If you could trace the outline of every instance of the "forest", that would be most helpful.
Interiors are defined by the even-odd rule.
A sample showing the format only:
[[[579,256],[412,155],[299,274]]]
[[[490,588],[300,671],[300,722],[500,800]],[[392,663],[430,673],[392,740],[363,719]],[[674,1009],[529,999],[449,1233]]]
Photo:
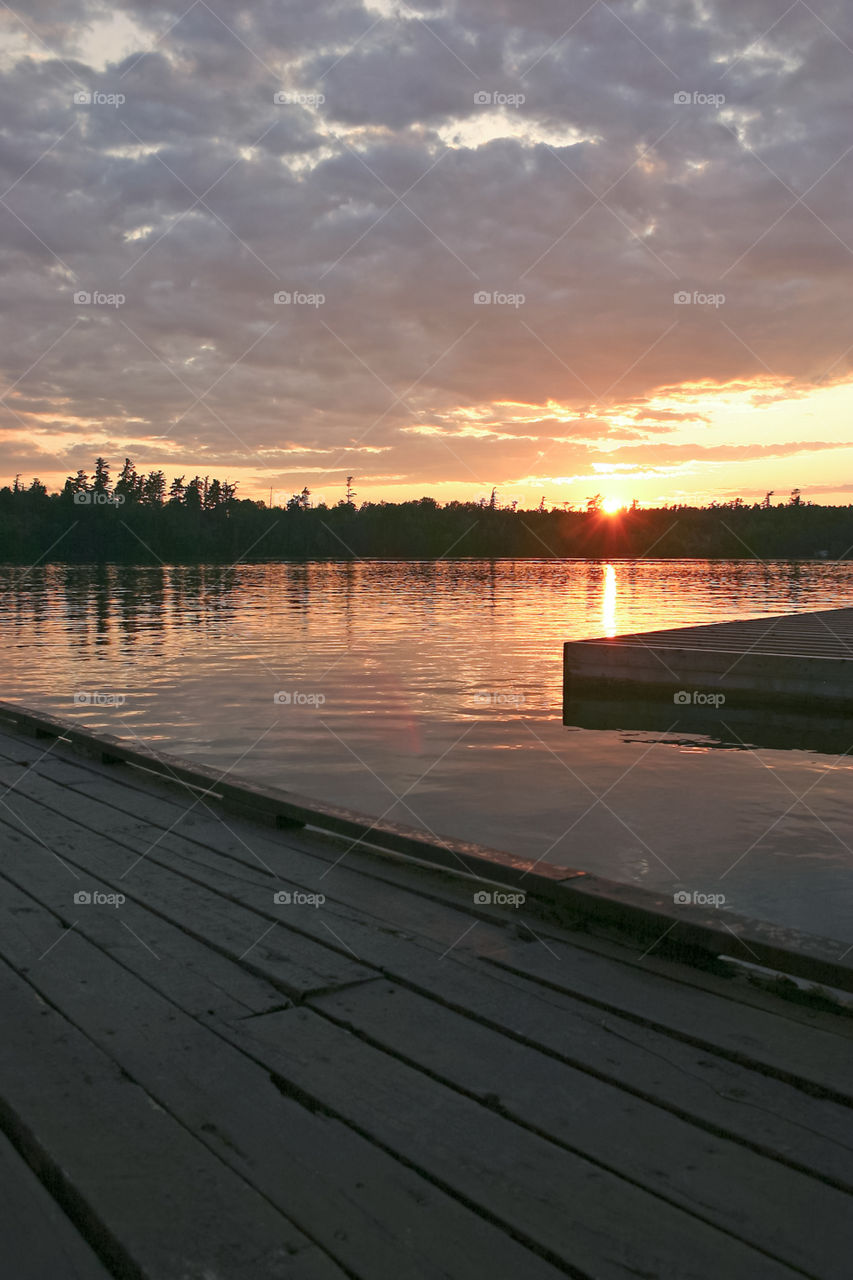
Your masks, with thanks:
[[[91,476],[81,470],[67,479],[61,492],[51,494],[38,478],[26,485],[18,479],[0,489],[0,560],[7,563],[94,562],[141,563],[228,563],[299,559],[566,558],[650,558],[838,559],[853,558],[853,506],[824,506],[804,500],[798,490],[776,502],[772,492],[751,505],[738,498],[702,507],[681,505],[642,508],[637,502],[617,512],[604,511],[601,495],[593,495],[577,510],[565,504],[547,509],[544,499],[534,510],[500,503],[496,489],[486,501],[440,503],[428,496],[413,501],[356,503],[350,476],[343,499],[333,505],[315,504],[307,487],[279,507],[237,496],[237,485],[207,477],[176,477],[169,484],[161,471],[141,475],[128,458],[114,480],[107,460],[98,458]]]

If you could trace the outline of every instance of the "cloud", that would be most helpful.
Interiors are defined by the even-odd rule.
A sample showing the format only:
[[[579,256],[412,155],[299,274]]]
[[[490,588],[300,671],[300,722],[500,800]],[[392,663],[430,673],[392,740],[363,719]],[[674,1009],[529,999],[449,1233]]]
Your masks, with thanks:
[[[851,15],[839,2],[780,13],[769,1],[601,5],[506,0],[424,9],[336,2],[120,6],[119,30],[103,4],[33,2],[6,20],[12,40],[0,73],[0,105],[7,123],[0,140],[0,258],[5,280],[0,327],[5,469],[86,466],[91,442],[141,442],[144,466],[172,456],[277,474],[281,456],[327,460],[330,473],[366,462],[365,446],[381,450],[383,473],[416,482],[512,480],[553,464],[579,466],[597,443],[612,445],[624,462],[781,457],[797,448],[760,439],[735,447],[705,439],[714,422],[706,401],[715,388],[752,387],[758,407],[802,397],[853,376],[853,227],[849,211],[853,169],[849,129]],[[703,410],[658,405],[655,398],[704,387]],[[123,297],[120,304],[74,303],[79,293]],[[662,443],[665,432],[690,428],[696,443]],[[841,446],[803,441],[805,452]]]

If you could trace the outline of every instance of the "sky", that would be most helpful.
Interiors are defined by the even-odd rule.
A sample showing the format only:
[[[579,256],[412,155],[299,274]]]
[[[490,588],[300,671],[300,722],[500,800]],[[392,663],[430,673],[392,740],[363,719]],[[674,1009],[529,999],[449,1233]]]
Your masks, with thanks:
[[[280,502],[307,485],[317,500],[339,501],[350,474],[359,500],[472,499],[582,505],[591,494],[649,505],[802,495],[827,504],[853,502],[853,9],[838,0],[482,0],[421,6],[387,0],[131,3],[35,0],[2,12],[0,176],[0,484],[37,475],[52,488],[99,455],[176,475],[209,474],[239,482],[238,495]]]

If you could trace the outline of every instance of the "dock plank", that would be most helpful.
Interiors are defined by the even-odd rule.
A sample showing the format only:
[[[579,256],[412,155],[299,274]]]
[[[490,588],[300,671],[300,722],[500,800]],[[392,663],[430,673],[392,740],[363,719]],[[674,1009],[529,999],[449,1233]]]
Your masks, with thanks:
[[[162,1111],[179,1117],[186,1130],[318,1244],[348,1272],[368,1279],[397,1273],[402,1252],[406,1254],[406,1275],[425,1280],[472,1274],[481,1266],[487,1274],[513,1280],[520,1274],[551,1280],[559,1274],[496,1228],[338,1122],[281,1093],[268,1074],[236,1046],[189,1017],[75,932],[64,937],[50,957],[33,966],[32,959],[63,927],[50,913],[22,911],[27,899],[9,885],[0,885],[0,956],[22,970],[35,990],[141,1086]],[[442,1234],[442,1258],[433,1256],[436,1233]],[[235,1036],[239,1045],[245,1035],[242,1026]]]
[[[503,887],[516,887],[523,879],[534,896],[555,904],[560,915],[611,921],[617,927],[639,935],[657,928],[663,916],[674,930],[672,942],[684,956],[742,955],[745,941],[761,963],[811,982],[853,992],[853,960],[846,959],[850,949],[840,941],[780,927],[764,921],[714,912],[673,913],[671,903],[646,889],[560,866],[448,837],[439,838],[420,828],[398,824],[301,795],[278,786],[260,785],[245,778],[232,782],[211,766],[191,763],[147,747],[141,740],[94,733],[74,722],[0,701],[0,721],[37,738],[62,739],[74,752],[99,758],[104,763],[127,765],[192,790],[199,801],[215,796],[217,807],[272,826],[317,828],[379,847],[383,851],[455,869],[460,863],[476,876],[496,876]]]
[[[376,880],[403,889],[423,907],[425,900],[471,913],[473,892],[479,883],[468,874],[448,874],[444,869],[417,864],[415,891],[413,895],[413,863],[361,848],[351,849],[351,841],[311,831],[309,848],[304,838],[281,830],[273,836],[256,829],[251,834],[251,843],[217,811],[200,807],[187,814],[187,802],[161,788],[154,792],[151,781],[132,769],[116,777],[116,767],[88,761],[85,768],[55,757],[37,764],[36,771],[112,807],[145,818],[160,828],[176,831],[194,845],[221,853],[239,864],[255,868],[259,858],[303,889],[319,887],[320,878],[332,868],[334,896],[369,913],[376,900]],[[732,970],[718,974],[667,958],[662,961],[646,940],[634,941],[627,935],[616,940],[588,927],[573,928],[570,922],[556,925],[547,905],[528,901],[524,915],[541,912],[542,920],[535,930],[542,939],[563,938],[574,947],[613,957],[621,963],[664,974],[671,980],[718,993],[726,999],[764,1010],[853,1041],[853,1018],[839,1019],[835,1014],[791,1001],[781,1003],[775,994],[764,992]],[[504,924],[507,915],[496,908],[477,907],[478,919]],[[0,761],[6,760],[11,741],[0,733]]]
[[[689,990],[676,983],[669,984],[666,1001],[661,1001],[653,977],[602,956],[593,956],[556,941],[548,950],[512,941],[489,955],[488,962],[568,993],[603,1009],[675,1035],[699,1047],[712,1050],[745,1064],[755,1066],[783,1080],[816,1088],[849,1105],[853,1100],[853,1054],[848,1040],[817,1029],[801,1029],[764,1011],[728,1006],[724,1000],[710,993]]]
[[[69,924],[73,917],[77,931],[99,945],[106,946],[127,966],[152,984],[179,997],[183,1006],[199,1017],[212,1016],[223,1019],[238,1019],[285,1006],[289,999],[276,987],[230,961],[221,954],[137,902],[129,901],[120,911],[78,906],[73,901],[73,892],[85,881],[88,891],[116,892],[112,883],[86,870],[85,880],[75,881],[56,870],[37,841],[28,835],[6,827],[0,837],[0,875],[56,911]]]
[[[507,929],[481,920],[474,941],[479,951],[496,963],[561,988],[574,996],[655,1025],[654,1016],[662,1019],[659,1026],[713,1052],[720,1052],[788,1080],[803,1082],[846,1101],[853,1101],[850,1042],[827,1031],[792,1025],[776,1013],[735,1005],[720,994],[692,991],[671,983],[666,1003],[662,1005],[656,975],[571,946],[572,965],[562,964],[563,951],[556,942],[537,948],[507,940]],[[321,888],[331,900],[370,910],[384,926],[404,931],[414,929],[444,946],[452,946],[477,918],[477,913],[424,901],[416,892],[386,884],[381,887],[342,868],[336,874],[347,877],[344,888],[335,889],[335,874],[323,878],[314,866],[304,885],[310,890]],[[218,869],[218,887],[233,900],[263,910],[263,883],[250,862],[239,863],[241,873],[208,846],[185,840],[174,829],[158,842],[151,855],[160,867],[177,865],[167,860],[175,853],[200,868],[198,874],[207,885]],[[97,828],[99,805],[109,810],[106,802],[62,797],[42,778],[29,776],[16,790],[15,796],[51,797],[57,813],[62,803],[66,815]],[[295,850],[276,850],[267,842],[264,860],[290,868],[298,856]],[[124,829],[120,840],[130,852],[141,851],[152,843],[147,833],[141,838],[131,829]],[[710,1037],[705,1033],[717,1018],[725,1023],[725,1034]],[[280,919],[280,913],[265,912],[272,920]],[[245,890],[250,883],[258,885],[257,891]]]
[[[649,1274],[675,1280],[688,1277],[783,1277],[789,1268],[590,1161],[562,1149],[331,1025],[312,1010],[296,1008],[267,1017],[246,1028],[245,1042],[287,1088],[298,1088],[378,1143],[419,1168],[452,1193],[507,1223],[515,1235],[548,1256],[567,1261],[587,1275],[608,1279]],[[821,1274],[842,1277],[841,1269]]]
[[[474,1275],[666,1280],[847,1278],[853,1243],[853,1125],[845,1069],[851,1058],[850,1026],[838,1014],[794,1010],[767,992],[730,994],[724,979],[592,937],[525,910],[504,915],[475,905],[464,883],[308,829],[275,831],[251,821],[251,791],[242,816],[206,807],[133,766],[110,766],[3,729],[0,740],[0,959],[0,999],[14,1032],[0,1048],[0,1123],[31,1183],[107,1272],[131,1280],[240,1280],[293,1275],[294,1280],[455,1280]],[[326,893],[323,909],[283,907],[272,896],[278,886]],[[79,887],[127,893],[121,909],[72,902]],[[154,1222],[180,1188],[184,1197],[166,1240],[153,1240]],[[136,1202],[156,1182],[160,1199],[138,1214]],[[158,1184],[159,1165],[176,1153],[176,1163]],[[98,750],[97,738],[82,736],[79,751]],[[237,1221],[224,1208],[236,1187]],[[117,739],[100,754],[121,758]],[[356,814],[339,829],[360,829]]]
[[[289,939],[286,952],[279,947],[277,937],[262,937],[270,921],[263,922],[233,899],[227,899],[200,881],[174,871],[153,855],[138,861],[131,876],[122,876],[151,842],[146,838],[132,845],[118,837],[107,837],[97,825],[87,828],[73,820],[68,810],[60,822],[61,810],[51,810],[33,794],[45,789],[30,777],[18,787],[0,812],[0,823],[26,834],[37,832],[50,850],[80,872],[89,871],[100,881],[183,929],[187,934],[233,959],[244,957],[245,968],[258,974],[291,999],[372,976],[363,964],[298,934]],[[69,910],[73,903],[73,892],[88,885],[84,875],[68,884],[57,879],[53,903],[58,906],[64,900]],[[275,882],[268,879],[256,896],[272,905]],[[271,922],[280,921],[281,912]]]
[[[264,1199],[190,1134],[73,1025],[45,1002],[25,980],[0,961],[0,999],[4,1013],[4,1031],[0,1043],[0,1125],[31,1164],[50,1180],[53,1195],[111,1269],[130,1280],[202,1280],[206,1274],[237,1280],[344,1280],[345,1273]]]
[[[5,1136],[0,1133],[0,1229],[6,1274],[17,1280],[44,1280],[49,1277],[65,1280],[110,1280],[110,1274],[87,1243]]]
[[[501,1035],[403,988],[382,982],[309,1000],[309,1006],[378,1047],[493,1108],[496,1112],[566,1148],[597,1162],[768,1253],[808,1269],[818,1256],[829,1274],[838,1269],[841,1259],[853,1252],[853,1198],[725,1140],[706,1134],[699,1138],[693,1124]],[[848,1172],[853,1183],[853,1150],[848,1155]],[[780,1215],[779,1204],[797,1207],[786,1215]],[[749,1187],[749,1196],[731,1193],[737,1187]],[[816,1233],[817,1247],[804,1226]]]
[[[848,1150],[842,1135],[849,1132],[849,1113],[830,1102],[815,1099],[774,1079],[765,1077],[616,1016],[597,1016],[586,1004],[496,970],[489,974],[472,974],[458,962],[469,957],[464,943],[453,951],[453,962],[440,959],[448,943],[434,944],[430,939],[376,929],[374,922],[337,907],[330,927],[319,923],[314,912],[288,923],[288,950],[292,935],[313,934],[319,944],[338,948],[346,956],[356,955],[376,969],[426,994],[559,1055],[580,1068],[617,1081],[670,1109],[677,1109],[680,1098],[698,1122],[763,1150],[770,1148],[790,1164],[800,1152],[803,1163],[843,1186],[849,1178]],[[267,912],[253,878],[264,880],[261,874],[245,869],[247,881],[208,869],[205,882],[259,913]],[[78,830],[75,847],[65,850],[82,867],[90,864],[89,836]],[[269,927],[269,913],[255,927],[258,934]],[[69,824],[63,833],[68,841],[73,829]],[[768,1096],[778,1104],[768,1109]]]

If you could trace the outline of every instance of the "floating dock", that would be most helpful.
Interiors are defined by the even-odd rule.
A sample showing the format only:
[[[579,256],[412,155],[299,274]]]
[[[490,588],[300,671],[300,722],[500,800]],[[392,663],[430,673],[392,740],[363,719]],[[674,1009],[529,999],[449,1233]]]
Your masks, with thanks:
[[[596,695],[616,697],[664,697],[680,708],[762,704],[853,709],[853,607],[774,616],[568,642],[564,646],[564,702]]]
[[[560,1277],[680,1280],[847,1280],[853,1242],[853,1018],[829,1000],[785,999],[771,983],[755,984],[726,955],[852,991],[851,948],[556,867],[403,828],[247,782],[9,703],[0,704],[0,993],[0,1178],[6,1274],[18,1280],[277,1280],[556,1280]]]

